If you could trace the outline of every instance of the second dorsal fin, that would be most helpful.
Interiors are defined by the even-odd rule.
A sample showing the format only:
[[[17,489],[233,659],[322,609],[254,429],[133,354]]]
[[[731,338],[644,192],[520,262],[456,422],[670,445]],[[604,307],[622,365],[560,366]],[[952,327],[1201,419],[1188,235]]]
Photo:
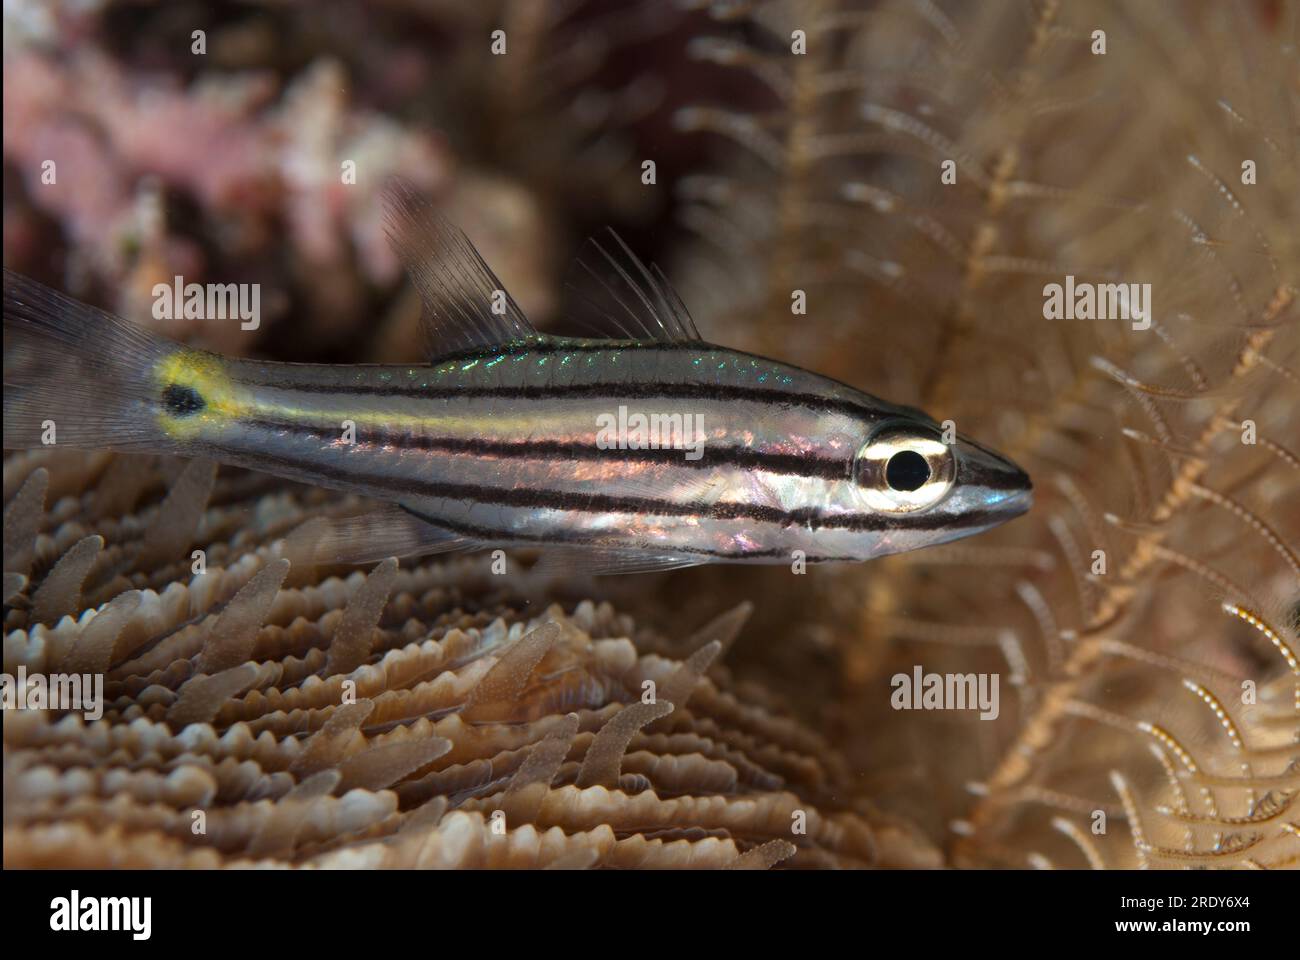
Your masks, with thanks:
[[[535,329],[463,232],[437,213],[428,201],[405,181],[392,180],[385,189],[385,229],[419,293],[423,304],[422,324],[428,353],[432,358],[477,347],[497,345],[538,335]]]
[[[572,319],[590,331],[607,337],[677,343],[701,340],[688,310],[657,266],[647,267],[611,228],[601,236],[589,239],[575,259],[566,284],[574,299]]]

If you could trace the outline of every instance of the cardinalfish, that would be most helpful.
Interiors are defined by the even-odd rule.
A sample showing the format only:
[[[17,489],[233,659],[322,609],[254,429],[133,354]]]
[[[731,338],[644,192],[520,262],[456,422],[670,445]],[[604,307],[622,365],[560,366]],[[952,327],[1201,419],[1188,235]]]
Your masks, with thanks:
[[[660,270],[643,265],[615,235],[588,243],[575,265],[580,316],[597,336],[566,338],[539,334],[462,232],[446,222],[408,187],[389,189],[387,231],[422,298],[432,362],[415,365],[320,365],[236,359],[182,346],[6,270],[4,280],[4,447],[41,448],[51,437],[58,446],[204,458],[383,501],[368,513],[336,524],[325,551],[335,560],[351,562],[488,547],[541,547],[543,560],[590,573],[653,571],[720,562],[860,561],[973,535],[1024,513],[1032,500],[1030,478],[1007,458],[959,434],[949,435],[928,415],[788,364],[707,343]]]

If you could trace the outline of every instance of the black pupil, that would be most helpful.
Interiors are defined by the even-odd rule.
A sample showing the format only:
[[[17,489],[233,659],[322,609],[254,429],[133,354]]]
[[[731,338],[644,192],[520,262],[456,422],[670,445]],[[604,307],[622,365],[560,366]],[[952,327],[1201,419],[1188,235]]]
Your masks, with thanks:
[[[169,384],[163,391],[163,402],[168,412],[175,416],[181,417],[194,414],[204,409],[205,403],[201,395],[191,387],[174,384]]]
[[[925,457],[914,451],[904,450],[891,457],[886,466],[886,481],[892,489],[899,491],[914,491],[921,487],[930,477],[930,469]]]

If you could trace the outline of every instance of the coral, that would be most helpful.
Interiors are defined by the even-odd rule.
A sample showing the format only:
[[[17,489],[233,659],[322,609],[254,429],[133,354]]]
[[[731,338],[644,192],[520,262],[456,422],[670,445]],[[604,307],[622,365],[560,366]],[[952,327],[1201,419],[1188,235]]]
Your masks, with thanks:
[[[255,261],[268,255],[276,241],[273,222],[282,217],[295,261],[294,270],[306,283],[318,339],[337,339],[337,328],[366,306],[357,277],[390,285],[400,275],[376,214],[380,189],[388,176],[401,175],[429,190],[446,187],[446,159],[433,137],[350,106],[338,92],[345,84],[340,65],[323,59],[294,80],[277,100],[273,79],[249,73],[238,84],[197,81],[185,90],[173,76],[133,76],[93,48],[78,48],[66,61],[40,50],[21,51],[5,60],[5,156],[24,172],[31,204],[62,222],[82,268],[120,288],[117,309],[173,337],[197,341],[228,353],[249,351],[254,338],[222,317],[196,322],[154,320],[152,288],[181,274],[188,283],[217,278],[200,244],[173,229],[164,198],[168,191],[189,196],[213,217],[222,260]],[[269,328],[285,305],[286,289],[269,286],[263,294]],[[344,162],[357,165],[355,183],[343,182]],[[54,182],[45,182],[46,163],[53,163]]]
[[[146,69],[114,49],[119,3],[83,4],[53,13],[25,3],[6,7],[4,154],[24,192],[6,199],[5,254],[10,267],[45,275],[81,298],[108,296],[115,311],[195,344],[242,356],[305,330],[315,353],[364,348],[378,359],[401,359],[420,347],[410,303],[399,302],[373,335],[374,287],[390,293],[401,275],[383,231],[380,192],[394,175],[437,198],[509,283],[518,302],[540,321],[556,311],[552,251],[557,233],[546,197],[581,199],[580,215],[648,216],[661,198],[641,185],[625,129],[644,119],[659,104],[659,84],[646,74],[602,86],[595,77],[623,48],[661,33],[674,21],[641,7],[575,23],[571,6],[504,0],[489,4],[436,4],[379,14],[362,3],[333,4],[314,35],[300,36],[301,24],[273,6],[251,7],[238,19],[189,11],[204,33],[204,52],[196,53],[163,11],[136,8],[132,36],[161,34],[165,47],[142,56]],[[252,334],[223,318],[160,320],[152,317],[153,289],[179,275],[188,282],[259,282],[265,323]],[[492,57],[488,46],[493,25],[510,29],[511,56]],[[67,254],[49,257],[47,217],[60,226]],[[460,168],[461,149],[474,151],[474,163]],[[429,114],[412,120],[417,103]]]
[[[343,576],[309,568],[314,525],[302,522],[358,507],[317,491],[267,490],[267,482],[195,462],[181,469],[164,497],[157,472],[175,467],[129,460],[29,453],[8,459],[5,566],[23,585],[7,602],[3,664],[7,674],[104,673],[103,717],[91,719],[74,710],[17,710],[4,721],[5,866],[600,867],[938,866],[938,853],[911,828],[855,797],[847,769],[826,742],[782,714],[772,699],[739,694],[715,661],[743,626],[744,609],[719,618],[685,641],[693,655],[674,658],[668,640],[645,632],[606,603],[545,604],[525,569],[507,579],[492,575],[488,556],[401,568],[392,560]],[[121,497],[103,496],[115,472]]]

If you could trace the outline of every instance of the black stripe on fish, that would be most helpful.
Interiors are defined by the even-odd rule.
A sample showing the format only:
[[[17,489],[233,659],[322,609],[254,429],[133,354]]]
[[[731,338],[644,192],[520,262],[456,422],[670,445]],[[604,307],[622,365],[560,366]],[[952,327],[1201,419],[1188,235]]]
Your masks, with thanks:
[[[851,474],[851,461],[790,454],[765,453],[742,447],[703,444],[701,458],[686,460],[683,449],[671,448],[647,449],[602,449],[589,443],[575,444],[546,441],[503,442],[471,438],[422,436],[405,431],[391,431],[367,425],[364,440],[358,437],[357,446],[373,445],[393,448],[510,459],[541,459],[550,457],[573,460],[595,460],[611,458],[642,462],[671,463],[695,469],[733,466],[775,473],[827,479],[845,479]],[[239,421],[246,426],[278,432],[296,433],[307,438],[326,439],[320,429],[298,420],[261,418]]]
[[[325,395],[372,396],[378,398],[398,396],[424,400],[481,399],[499,400],[606,399],[614,401],[670,399],[724,402],[743,401],[805,407],[820,413],[834,413],[870,419],[889,415],[892,411],[847,399],[826,397],[816,394],[726,384],[630,382],[590,384],[499,386],[493,387],[455,386],[429,386],[413,383],[404,384],[334,385],[277,380],[270,384],[257,384],[280,390]]]
[[[601,545],[587,537],[558,534],[525,534],[515,531],[490,528],[432,517],[406,505],[398,504],[401,509],[422,521],[452,533],[489,544],[496,542],[520,542],[539,545],[556,544]],[[720,551],[697,547],[671,545],[663,548],[666,553],[704,556],[733,560],[790,557],[792,551],[781,549],[770,549],[747,551]],[[821,556],[805,556],[804,561],[810,563],[818,563],[856,560],[855,557]],[[616,543],[614,546],[631,550],[642,549],[652,552],[649,548],[635,548]]]
[[[488,505],[580,513],[615,513],[637,515],[693,517],[717,520],[754,520],[782,527],[805,526],[810,530],[835,529],[857,532],[886,530],[895,524],[894,518],[877,514],[824,515],[814,506],[789,512],[762,505],[730,502],[690,503],[643,497],[518,488],[502,488],[471,484],[442,483],[343,470],[317,462],[298,462],[213,443],[216,450],[224,450],[234,463],[290,466],[296,476],[305,472],[356,489],[363,487],[411,497],[457,500]],[[938,512],[911,516],[908,524],[911,529],[946,528],[979,524],[992,515],[986,511],[976,511],[956,517]]]

